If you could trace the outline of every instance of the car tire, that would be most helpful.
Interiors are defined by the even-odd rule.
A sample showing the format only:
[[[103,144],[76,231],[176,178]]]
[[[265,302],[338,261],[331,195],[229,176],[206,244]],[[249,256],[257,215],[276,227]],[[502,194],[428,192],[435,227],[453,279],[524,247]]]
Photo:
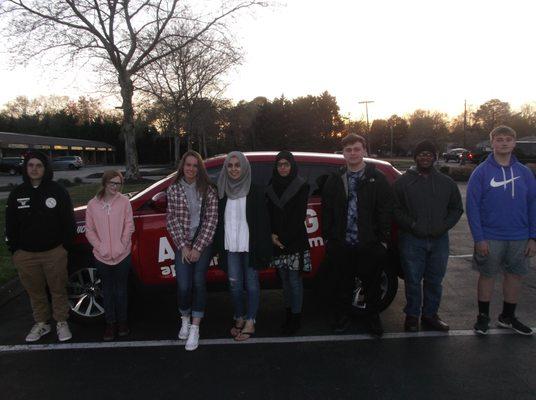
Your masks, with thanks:
[[[68,167],[69,170],[74,170],[75,169],[75,165],[73,164],[69,164]]]
[[[71,268],[68,275],[67,291],[71,318],[77,321],[87,323],[101,322],[104,317],[104,306],[102,290],[102,282],[94,262],[85,266],[77,268]]]
[[[378,311],[381,312],[388,308],[396,296],[398,289],[398,274],[395,268],[389,267],[383,269],[381,281],[382,294]],[[356,286],[354,290],[352,305],[352,313],[357,316],[361,316],[369,314],[370,310],[367,308],[367,304],[364,302],[363,289],[360,281],[356,278]]]

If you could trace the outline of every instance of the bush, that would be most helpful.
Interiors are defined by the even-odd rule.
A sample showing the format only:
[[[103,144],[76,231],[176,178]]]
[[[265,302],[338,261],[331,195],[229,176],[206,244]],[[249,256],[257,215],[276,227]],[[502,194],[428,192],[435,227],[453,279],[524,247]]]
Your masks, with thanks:
[[[73,184],[69,179],[61,178],[57,180],[57,183],[66,188],[69,187],[73,186]]]
[[[456,167],[450,168],[449,166],[449,171],[448,175],[455,181],[462,182],[467,182],[469,179],[473,171],[473,167],[469,166],[459,166],[461,167]]]

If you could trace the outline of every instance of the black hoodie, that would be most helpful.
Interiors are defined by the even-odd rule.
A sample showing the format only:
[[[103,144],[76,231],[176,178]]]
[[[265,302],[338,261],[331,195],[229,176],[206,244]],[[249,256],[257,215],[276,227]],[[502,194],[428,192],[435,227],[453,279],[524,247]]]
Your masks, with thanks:
[[[6,207],[6,244],[12,253],[19,249],[31,252],[38,252],[50,250],[60,245],[69,248],[75,236],[75,223],[72,204],[69,194],[64,188],[52,180],[53,174],[48,158],[42,153],[34,152],[26,157],[22,168],[23,182],[10,193]],[[45,167],[45,172],[41,184],[37,187],[32,187],[27,171],[27,162],[33,158],[39,159]]]
[[[415,167],[412,167],[394,183],[395,201],[394,215],[400,229],[421,238],[436,238],[444,234],[456,224],[463,213],[463,206],[461,197],[458,187],[452,179],[433,168],[427,177],[421,176]]]

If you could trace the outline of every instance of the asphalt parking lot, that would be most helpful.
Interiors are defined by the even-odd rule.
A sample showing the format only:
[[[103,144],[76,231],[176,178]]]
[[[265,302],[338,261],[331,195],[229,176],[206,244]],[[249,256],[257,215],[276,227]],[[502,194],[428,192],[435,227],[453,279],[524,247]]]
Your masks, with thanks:
[[[202,341],[198,350],[186,353],[182,343],[175,340],[178,327],[175,297],[173,293],[139,296],[134,299],[131,309],[131,334],[127,340],[105,344],[101,342],[102,326],[71,323],[74,338],[71,343],[58,345],[54,333],[49,334],[40,345],[25,346],[24,337],[33,322],[27,295],[20,294],[0,307],[0,391],[5,399],[33,399],[45,396],[58,399],[85,398],[180,398],[327,399],[536,399],[536,382],[533,378],[536,365],[536,350],[533,337],[522,337],[500,329],[493,329],[488,337],[477,337],[472,332],[476,311],[476,273],[470,269],[471,239],[465,215],[451,233],[451,251],[440,314],[452,327],[448,335],[431,332],[403,333],[404,288],[402,281],[395,301],[382,315],[386,334],[380,339],[369,337],[362,321],[356,319],[345,335],[333,335],[328,318],[329,312],[309,289],[305,295],[303,325],[298,337],[288,338],[278,336],[282,313],[282,293],[276,289],[263,291],[256,336],[246,343],[235,344],[227,333],[231,326],[232,306],[227,292],[210,293],[201,332]],[[533,268],[525,281],[517,315],[532,327],[536,327],[536,274]],[[496,319],[502,305],[499,284],[492,307],[492,318]],[[459,184],[464,194],[466,184]]]

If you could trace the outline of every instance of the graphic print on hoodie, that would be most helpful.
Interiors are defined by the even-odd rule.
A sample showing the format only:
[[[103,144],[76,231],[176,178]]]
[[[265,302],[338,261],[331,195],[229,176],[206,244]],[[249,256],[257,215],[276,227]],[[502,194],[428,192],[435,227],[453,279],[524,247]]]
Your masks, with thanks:
[[[467,203],[466,207],[469,225],[475,242],[486,240],[524,240],[536,236],[536,183],[534,175],[527,167],[523,165],[512,154],[509,166],[500,166],[491,153],[485,161],[474,170],[470,178],[467,189]]]

